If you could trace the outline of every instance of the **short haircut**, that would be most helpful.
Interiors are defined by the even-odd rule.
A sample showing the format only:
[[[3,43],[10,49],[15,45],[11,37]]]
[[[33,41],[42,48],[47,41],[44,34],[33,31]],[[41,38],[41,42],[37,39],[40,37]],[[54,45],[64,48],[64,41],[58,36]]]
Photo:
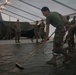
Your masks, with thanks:
[[[73,17],[76,18],[76,16]]]
[[[46,6],[42,8],[41,11],[50,11],[48,7],[47,8]]]
[[[69,20],[70,18],[69,14],[67,17],[66,15],[66,19]]]
[[[19,21],[19,19],[16,20]]]

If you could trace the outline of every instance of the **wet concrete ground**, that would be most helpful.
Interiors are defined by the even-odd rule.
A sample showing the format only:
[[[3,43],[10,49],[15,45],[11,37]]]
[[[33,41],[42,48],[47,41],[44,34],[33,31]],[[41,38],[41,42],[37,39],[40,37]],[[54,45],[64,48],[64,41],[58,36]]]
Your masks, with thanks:
[[[52,56],[52,41],[51,43],[49,42],[47,43],[35,52],[33,56],[32,56],[26,61],[25,61],[28,56],[30,55],[33,50],[38,48],[40,45],[41,44],[36,45],[35,43],[31,43],[19,44],[12,44],[0,45],[0,75],[76,75],[76,55],[74,55],[74,56],[71,60],[69,64],[65,65],[62,64],[62,60],[64,59],[61,59],[57,60],[57,66],[49,65],[46,64],[46,61],[50,60]],[[22,65],[25,69],[23,70],[18,69],[15,65],[16,63],[17,62]]]

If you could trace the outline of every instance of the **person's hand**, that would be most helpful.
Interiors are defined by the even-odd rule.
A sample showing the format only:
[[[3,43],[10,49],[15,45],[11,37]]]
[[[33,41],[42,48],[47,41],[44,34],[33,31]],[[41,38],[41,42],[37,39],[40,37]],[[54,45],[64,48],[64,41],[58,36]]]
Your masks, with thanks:
[[[66,39],[63,41],[63,45],[64,44],[67,42]]]
[[[46,38],[42,41],[45,42],[49,40],[49,36],[48,38]]]
[[[49,39],[49,37],[48,37],[44,40],[48,41]]]

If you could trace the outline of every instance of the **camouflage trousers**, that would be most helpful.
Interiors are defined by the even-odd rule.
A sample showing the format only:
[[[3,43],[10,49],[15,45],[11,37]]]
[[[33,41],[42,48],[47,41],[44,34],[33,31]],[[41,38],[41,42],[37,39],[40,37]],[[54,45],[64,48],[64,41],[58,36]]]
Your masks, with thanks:
[[[45,38],[44,29],[43,27],[41,30],[41,39],[44,39]]]
[[[61,53],[62,51],[62,45],[64,36],[66,32],[65,28],[59,28],[61,29],[56,29],[55,32],[54,40],[53,45],[53,49],[54,53]]]
[[[76,34],[76,25],[72,25],[69,30],[67,35],[69,36],[68,39],[68,46],[71,47],[69,46],[74,47],[75,46],[74,37]]]
[[[15,31],[15,41],[19,42],[20,38],[20,34],[22,33]]]

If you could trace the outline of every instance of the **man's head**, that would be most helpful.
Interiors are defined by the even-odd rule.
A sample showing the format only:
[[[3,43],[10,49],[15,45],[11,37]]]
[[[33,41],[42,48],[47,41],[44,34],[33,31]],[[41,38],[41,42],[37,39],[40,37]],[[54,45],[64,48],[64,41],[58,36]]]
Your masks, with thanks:
[[[67,18],[66,19],[69,21],[70,17],[69,15],[65,17]]]
[[[19,22],[19,19],[17,19],[17,22]]]
[[[36,24],[38,24],[38,21],[36,21]]]
[[[41,22],[42,23],[45,21],[42,19]]]
[[[45,7],[42,8],[41,11],[44,16],[47,16],[48,15],[50,11],[49,8],[45,6]]]
[[[74,15],[73,20],[75,20],[76,16],[75,17]]]

